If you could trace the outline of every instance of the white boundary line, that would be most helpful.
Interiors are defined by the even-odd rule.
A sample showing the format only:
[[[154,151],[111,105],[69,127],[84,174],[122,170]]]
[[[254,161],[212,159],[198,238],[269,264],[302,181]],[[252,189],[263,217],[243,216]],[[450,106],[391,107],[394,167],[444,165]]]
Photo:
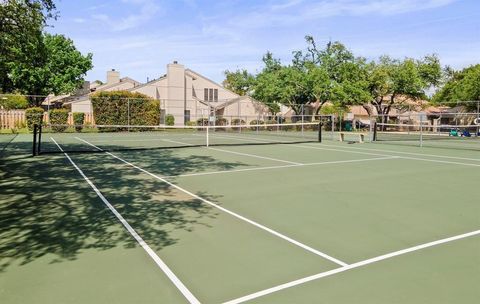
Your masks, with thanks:
[[[312,281],[346,271],[395,257],[405,254],[431,247],[462,239],[478,235],[480,235],[480,230],[476,230],[471,232],[447,238],[419,245],[372,258],[358,262],[342,267],[303,278],[279,285],[260,291],[235,299],[223,303],[226,304],[238,304],[270,294],[292,287],[297,286]]]
[[[237,172],[253,171],[272,170],[277,169],[297,167],[308,166],[315,166],[335,164],[351,163],[372,161],[381,160],[397,159],[401,159],[403,157],[395,156],[389,156],[387,157],[383,157],[360,159],[351,160],[335,161],[331,161],[312,163],[306,163],[295,165],[291,165],[273,166],[265,167],[249,168],[232,170],[228,170],[207,172],[203,172],[187,174],[167,176],[161,176],[164,178],[189,177],[218,174],[236,173]]]
[[[78,139],[99,150],[136,169],[154,178],[159,180],[180,191],[209,205],[233,216],[239,219],[255,226],[263,230],[303,249],[317,255],[322,257],[335,263],[342,266],[347,266],[348,264],[325,253],[319,251],[300,242],[293,239],[274,230],[227,209],[218,205],[195,194],[165,179],[127,161],[119,157],[112,153],[105,151],[98,147],[84,140]]]
[[[104,196],[93,183],[84,173],[70,157],[51,136],[51,139],[57,146],[60,150],[66,157],[73,166],[75,168],[103,202],[117,218],[130,234],[140,245],[145,251],[154,261],[157,265],[184,296],[190,303],[195,304],[200,304],[199,300],[195,297],[173,272],[142,238]]]
[[[279,162],[287,163],[293,165],[303,165],[303,163],[294,162],[290,161],[273,158],[261,156],[260,155],[244,153],[226,150],[222,149],[214,148],[209,147],[209,149],[222,152],[228,153],[245,156],[256,158],[269,160]]]
[[[287,163],[293,165],[304,165],[301,163],[284,160],[274,158],[266,157],[254,154],[250,154],[232,151],[221,149],[209,147],[206,147],[209,149],[221,152],[228,153],[245,156],[274,161],[279,162]],[[193,144],[176,141],[172,140],[164,139],[162,140],[165,141],[190,146],[194,146]]]
[[[422,161],[440,163],[446,164],[450,164],[466,166],[480,167],[480,164],[465,163],[442,160],[438,160],[425,158],[421,158],[404,156],[399,156],[399,158],[404,159]],[[300,145],[296,147],[301,147],[321,150],[325,150],[342,152],[346,153],[363,154],[369,155],[386,156],[394,156],[392,155],[379,154],[373,153],[356,151],[352,151],[348,150],[351,148],[344,148],[340,147],[340,149],[330,148],[326,148],[310,146],[309,145],[301,146]]]
[[[440,158],[454,159],[463,160],[476,161],[480,161],[480,158],[476,159],[474,158],[470,158],[451,156],[447,156],[431,154],[418,153],[410,152],[399,151],[389,150],[378,149],[366,148],[352,147],[348,147],[348,149],[352,149],[370,151],[382,152],[393,153],[404,154],[409,155],[422,156]],[[339,148],[339,146],[335,145],[331,145],[323,144],[322,142],[322,146],[334,147]]]

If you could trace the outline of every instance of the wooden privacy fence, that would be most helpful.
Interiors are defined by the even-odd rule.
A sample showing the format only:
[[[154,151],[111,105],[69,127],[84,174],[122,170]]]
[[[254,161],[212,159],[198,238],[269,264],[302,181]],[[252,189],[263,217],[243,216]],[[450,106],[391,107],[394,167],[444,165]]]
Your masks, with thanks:
[[[25,115],[25,111],[21,110],[13,110],[9,111],[0,111],[0,129],[21,128],[26,122]]]
[[[0,129],[6,129],[21,128],[26,126],[26,116],[24,110],[13,110],[5,111],[1,110],[0,113]],[[84,124],[88,124],[93,125],[94,121],[93,113],[84,113]],[[73,114],[71,111],[68,116],[67,124],[73,125]],[[49,116],[48,112],[44,112],[43,116],[43,120],[45,123],[49,123]]]

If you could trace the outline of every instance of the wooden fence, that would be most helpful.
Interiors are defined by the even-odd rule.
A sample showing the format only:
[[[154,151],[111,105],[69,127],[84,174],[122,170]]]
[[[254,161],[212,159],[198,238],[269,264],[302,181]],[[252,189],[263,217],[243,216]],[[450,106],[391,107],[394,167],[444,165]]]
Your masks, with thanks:
[[[0,111],[0,129],[7,129],[22,128],[26,126],[26,116],[24,110],[12,110],[8,111]],[[94,121],[93,113],[85,113],[84,124],[88,124],[93,125]],[[67,123],[70,125],[73,125],[73,113],[69,112]],[[43,116],[43,120],[45,123],[49,123],[49,117],[48,112],[44,112]]]

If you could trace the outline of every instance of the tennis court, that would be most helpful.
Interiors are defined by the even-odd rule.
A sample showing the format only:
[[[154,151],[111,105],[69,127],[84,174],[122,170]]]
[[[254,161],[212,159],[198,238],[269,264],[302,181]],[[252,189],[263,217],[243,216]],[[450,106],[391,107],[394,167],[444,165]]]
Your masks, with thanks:
[[[0,298],[5,303],[343,303],[476,303],[480,295],[480,208],[478,190],[480,159],[478,150],[416,146],[378,143],[351,144],[334,141],[335,135],[322,134],[323,142],[318,142],[318,129],[307,124],[303,129],[275,130],[276,137],[260,130],[209,133],[210,147],[205,146],[206,130],[183,132],[130,132],[63,134],[43,133],[41,156],[31,157],[31,136],[19,134],[4,148],[1,165]]]

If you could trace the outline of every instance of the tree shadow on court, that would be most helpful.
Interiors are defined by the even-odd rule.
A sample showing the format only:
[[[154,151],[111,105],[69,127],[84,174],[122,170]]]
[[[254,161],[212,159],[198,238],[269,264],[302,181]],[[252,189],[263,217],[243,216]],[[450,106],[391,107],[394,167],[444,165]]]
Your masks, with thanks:
[[[24,265],[40,258],[47,258],[51,263],[75,260],[82,251],[91,250],[106,250],[116,247],[131,248],[138,247],[137,243],[63,155],[45,157],[18,157],[4,158],[0,163],[0,271],[6,270],[9,265],[16,264]],[[208,229],[215,221],[218,214],[217,210],[179,191],[164,183],[138,171],[105,154],[70,155],[78,165],[108,200],[145,241],[156,251],[179,242],[197,229]],[[192,155],[181,157],[170,150],[158,150],[154,156],[159,164],[174,164],[169,172],[177,174],[188,173],[194,168],[198,169],[205,168],[231,169],[245,164],[219,161],[207,156],[198,156]],[[139,153],[128,160],[139,164],[151,161],[151,154]],[[202,197],[211,200],[219,200],[206,193],[202,193]]]

